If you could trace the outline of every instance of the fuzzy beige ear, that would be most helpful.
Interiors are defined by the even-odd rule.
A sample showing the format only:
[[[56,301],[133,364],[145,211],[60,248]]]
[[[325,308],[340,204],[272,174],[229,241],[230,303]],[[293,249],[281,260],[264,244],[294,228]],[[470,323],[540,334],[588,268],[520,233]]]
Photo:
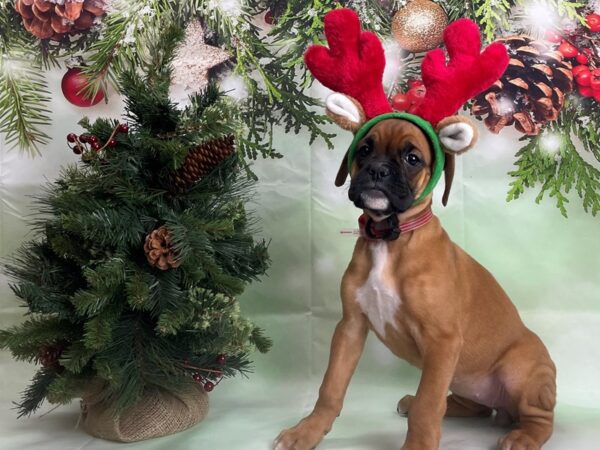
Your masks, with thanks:
[[[326,113],[337,125],[344,129],[355,133],[366,121],[366,117],[362,107],[358,101],[348,96],[338,93],[333,93],[326,98]]]
[[[478,139],[478,130],[470,119],[463,116],[455,115],[444,119],[437,125],[436,130],[443,148],[446,153],[455,155],[462,154],[474,146]]]

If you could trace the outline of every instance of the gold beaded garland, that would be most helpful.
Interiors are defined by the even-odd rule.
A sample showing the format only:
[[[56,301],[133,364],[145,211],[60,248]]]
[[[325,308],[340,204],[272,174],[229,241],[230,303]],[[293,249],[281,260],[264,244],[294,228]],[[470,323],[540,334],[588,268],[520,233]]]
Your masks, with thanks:
[[[433,49],[441,44],[443,40],[443,32],[448,23],[448,18],[442,7],[432,1],[426,0],[413,0],[397,12],[392,19],[392,33],[402,48],[411,52],[421,52]]]

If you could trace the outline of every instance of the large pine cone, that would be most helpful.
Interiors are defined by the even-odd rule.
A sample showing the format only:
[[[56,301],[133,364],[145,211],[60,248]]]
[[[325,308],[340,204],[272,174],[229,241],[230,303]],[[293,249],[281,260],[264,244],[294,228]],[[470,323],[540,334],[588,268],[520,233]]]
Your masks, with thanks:
[[[471,112],[478,117],[488,114],[484,121],[486,125],[492,132],[497,133],[506,126],[514,124],[516,129],[528,135],[538,135],[543,124],[557,119],[564,102],[565,95],[573,90],[572,66],[560,53],[551,49],[549,43],[537,40],[525,35],[520,35],[498,40],[506,45],[510,58],[509,66],[503,76],[487,90],[476,97]]]
[[[179,267],[181,263],[178,259],[172,247],[172,239],[169,231],[165,226],[161,226],[148,234],[145,241],[144,250],[148,261],[151,265],[160,269],[161,270],[166,270]]]
[[[23,23],[26,30],[40,39],[48,39],[59,40],[66,35],[73,34],[87,30],[93,25],[96,18],[104,15],[105,0],[15,0],[15,9],[23,18]]]
[[[210,140],[203,143],[189,152],[182,166],[171,176],[170,183],[171,189],[176,192],[184,192],[190,188],[202,178],[210,173],[234,153],[234,136],[227,136],[221,138]]]

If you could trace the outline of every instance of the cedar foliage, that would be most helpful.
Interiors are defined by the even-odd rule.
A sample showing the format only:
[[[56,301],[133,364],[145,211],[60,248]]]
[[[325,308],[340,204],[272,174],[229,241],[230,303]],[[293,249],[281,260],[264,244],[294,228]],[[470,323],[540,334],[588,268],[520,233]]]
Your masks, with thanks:
[[[264,274],[269,264],[266,242],[255,239],[256,222],[244,207],[252,194],[253,180],[244,173],[239,153],[234,153],[222,165],[187,190],[176,195],[168,188],[171,175],[182,165],[188,151],[204,141],[229,135],[232,124],[228,100],[213,86],[193,97],[185,110],[178,110],[168,97],[169,77],[168,56],[180,35],[167,32],[164,38],[165,46],[155,54],[154,63],[144,76],[127,71],[121,80],[123,92],[127,93],[126,106],[130,132],[116,135],[117,146],[98,153],[89,151],[81,164],[65,168],[58,180],[48,185],[37,199],[40,213],[34,222],[37,238],[24,244],[4,268],[13,279],[12,290],[28,309],[27,319],[21,324],[0,332],[0,348],[9,348],[16,359],[40,363],[42,349],[59,349],[60,355],[56,363],[39,368],[18,405],[20,416],[33,412],[46,400],[60,405],[78,397],[92,380],[104,383],[103,397],[120,409],[137,401],[146,386],[156,386],[176,391],[193,382],[191,368],[207,379],[219,370],[227,377],[250,370],[249,353],[255,349],[266,353],[272,342],[251,322],[241,316],[237,298],[248,284]],[[181,266],[164,271],[149,265],[143,248],[146,235],[163,225],[169,229]],[[101,119],[93,123],[83,120],[82,125],[101,142],[107,142],[118,121]],[[220,354],[227,355],[224,366],[216,362]]]

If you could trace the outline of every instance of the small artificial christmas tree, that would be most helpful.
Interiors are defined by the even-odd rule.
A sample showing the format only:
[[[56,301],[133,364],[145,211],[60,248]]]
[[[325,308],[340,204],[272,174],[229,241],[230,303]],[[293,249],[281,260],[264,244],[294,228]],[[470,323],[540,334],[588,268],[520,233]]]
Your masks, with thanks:
[[[126,99],[128,125],[109,120],[82,121],[87,134],[67,136],[75,153],[82,155],[82,164],[67,169],[38,199],[41,215],[35,223],[40,238],[25,244],[5,269],[14,280],[13,291],[28,306],[28,318],[22,324],[0,332],[0,348],[9,348],[17,359],[41,364],[18,406],[21,416],[35,411],[45,399],[61,405],[81,396],[90,405],[102,405],[113,420],[133,408],[138,415],[146,397],[179,396],[193,388],[205,396],[222,378],[249,371],[249,353],[255,349],[266,353],[271,343],[255,325],[241,317],[237,297],[247,284],[265,273],[269,263],[266,244],[253,238],[255,222],[244,208],[253,184],[238,153],[226,152],[212,162],[214,169],[197,171],[198,179],[173,186],[174,176],[184,170],[189,153],[214,141],[233,144],[243,126],[234,106],[212,86],[190,98],[190,105],[180,111],[168,98],[170,71],[164,55],[171,55],[177,35],[164,37],[173,44],[156,50],[151,67],[143,78],[131,71],[121,80]],[[152,426],[137,417],[138,430],[125,436],[95,431],[92,425],[83,423],[90,433],[116,440],[138,440],[153,436],[139,433],[139,428]],[[168,434],[195,423],[189,419],[181,426],[153,434]]]

